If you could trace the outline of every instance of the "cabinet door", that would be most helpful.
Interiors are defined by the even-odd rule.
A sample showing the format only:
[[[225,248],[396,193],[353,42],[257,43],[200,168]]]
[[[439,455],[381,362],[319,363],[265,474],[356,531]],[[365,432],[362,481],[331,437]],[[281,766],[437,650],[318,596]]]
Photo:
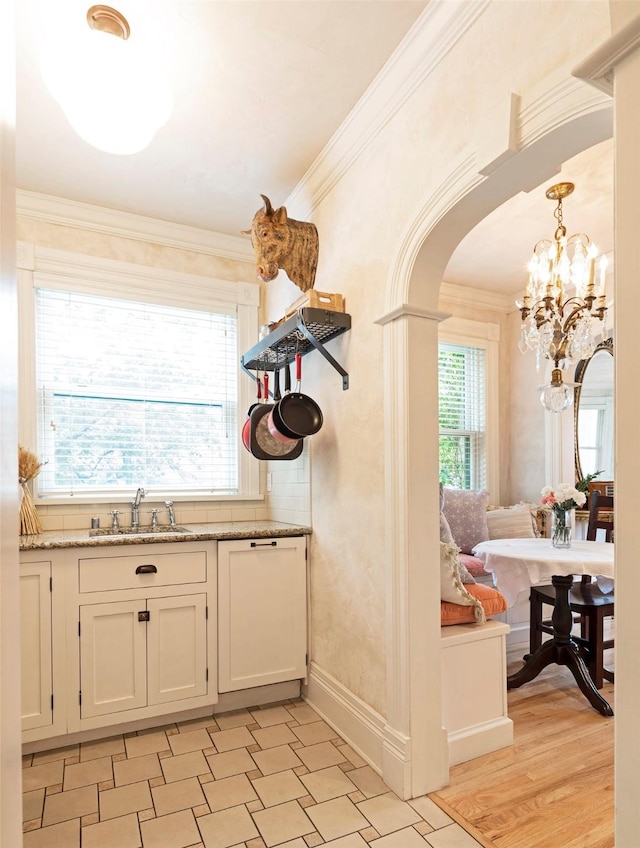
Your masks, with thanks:
[[[21,627],[21,672],[22,730],[50,726],[53,722],[52,695],[51,588],[50,590],[51,566],[50,562],[23,564],[20,569]]]
[[[147,627],[148,705],[175,701],[205,695],[207,691],[207,594],[198,594],[147,600],[149,618]]]
[[[146,682],[146,619],[139,620],[139,613],[146,613],[146,600],[135,600],[131,601],[80,606],[80,640],[81,718],[88,718],[146,706],[147,701]]]
[[[219,608],[218,612],[219,664],[218,689],[224,692],[303,678],[306,673],[307,633],[306,543],[304,537],[266,539],[218,542]]]

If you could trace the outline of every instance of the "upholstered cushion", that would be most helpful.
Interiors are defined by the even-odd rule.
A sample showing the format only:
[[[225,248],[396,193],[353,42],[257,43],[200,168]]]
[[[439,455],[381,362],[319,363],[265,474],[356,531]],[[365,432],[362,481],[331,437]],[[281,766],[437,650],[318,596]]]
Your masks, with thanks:
[[[472,584],[476,582],[474,577],[467,568],[464,562],[461,558],[464,555],[460,554],[458,556],[457,568],[458,566],[458,572],[461,582],[465,585]]]
[[[488,577],[492,575],[485,570],[483,562],[478,558],[470,554],[459,553],[459,564],[465,567],[466,570],[474,579],[478,577]]]
[[[463,553],[472,553],[473,548],[481,542],[489,539],[486,515],[488,500],[488,495],[487,491],[464,490],[445,488],[443,512],[448,522],[454,540]]]
[[[450,543],[454,541],[454,539],[448,522],[443,512],[444,496],[444,492],[442,483],[439,483],[439,490],[440,514],[440,542]]]
[[[481,584],[475,584],[468,587],[469,593],[481,603],[486,619],[490,618],[506,611],[507,607],[506,598],[495,588]],[[441,601],[441,626],[467,623],[476,623],[475,611],[468,606],[449,602]]]
[[[440,568],[441,600],[470,607],[472,608],[472,618],[481,624],[485,619],[482,604],[476,599],[462,583],[459,573],[458,560],[458,549],[456,543],[448,543],[440,542]]]
[[[487,511],[486,516],[489,540],[499,539],[535,537],[534,520],[530,506],[526,504],[519,504],[508,508],[491,510]]]

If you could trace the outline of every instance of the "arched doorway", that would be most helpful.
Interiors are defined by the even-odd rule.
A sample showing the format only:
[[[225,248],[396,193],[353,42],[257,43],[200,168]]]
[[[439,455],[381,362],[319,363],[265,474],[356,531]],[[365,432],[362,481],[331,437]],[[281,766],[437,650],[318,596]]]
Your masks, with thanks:
[[[437,499],[437,409],[427,407],[425,397],[437,397],[437,357],[438,323],[444,316],[437,311],[440,282],[448,261],[458,243],[484,217],[518,191],[528,191],[554,175],[563,161],[612,135],[612,98],[596,93],[579,81],[565,81],[540,102],[539,114],[525,122],[517,101],[512,101],[511,120],[518,124],[519,151],[497,151],[492,163],[480,162],[478,151],[469,151],[418,213],[407,235],[387,285],[387,312],[378,322],[384,326],[385,372],[396,376],[388,384],[385,448],[387,457],[386,492],[387,515],[393,516],[388,547],[391,575],[387,606],[389,638],[388,670],[388,724],[384,780],[407,798],[436,789],[448,780],[448,759],[442,727],[437,569],[426,570],[425,562],[438,562]],[[420,490],[423,498],[413,497]]]

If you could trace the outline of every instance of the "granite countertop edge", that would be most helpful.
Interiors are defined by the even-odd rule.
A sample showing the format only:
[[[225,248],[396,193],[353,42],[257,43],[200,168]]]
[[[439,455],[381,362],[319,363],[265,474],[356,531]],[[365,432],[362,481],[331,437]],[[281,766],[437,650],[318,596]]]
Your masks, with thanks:
[[[95,547],[203,541],[311,535],[312,531],[309,526],[289,524],[275,521],[246,521],[183,525],[188,531],[173,533],[169,531],[152,534],[141,532],[135,535],[117,535],[89,536],[89,530],[60,530],[46,531],[36,535],[20,536],[19,549],[23,551],[64,548]]]

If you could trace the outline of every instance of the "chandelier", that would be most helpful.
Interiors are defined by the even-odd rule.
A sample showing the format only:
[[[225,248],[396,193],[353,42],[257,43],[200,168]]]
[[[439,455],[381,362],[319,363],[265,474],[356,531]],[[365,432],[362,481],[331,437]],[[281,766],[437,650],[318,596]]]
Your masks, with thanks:
[[[132,154],[140,151],[150,143],[157,131],[169,118],[173,103],[173,97],[159,57],[150,50],[150,40],[132,38],[128,20],[118,11],[106,5],[95,5],[88,10],[85,22],[68,14],[63,26],[50,37],[41,59],[41,70],[45,83],[62,108],[70,124],[80,137],[96,148],[114,154]]]
[[[562,201],[574,191],[574,183],[561,182],[546,190],[546,198],[558,202],[554,214],[557,224],[553,240],[544,238],[536,244],[528,267],[529,277],[524,298],[515,302],[522,315],[520,346],[521,353],[531,350],[536,351],[538,368],[544,358],[553,362],[551,382],[541,388],[540,401],[551,412],[561,412],[570,406],[573,400],[573,384],[563,382],[562,370],[580,360],[589,358],[604,335],[605,297],[605,280],[608,261],[604,255],[598,259],[598,250],[584,233],[567,236],[563,220]],[[598,265],[598,278],[596,281],[596,261]]]

